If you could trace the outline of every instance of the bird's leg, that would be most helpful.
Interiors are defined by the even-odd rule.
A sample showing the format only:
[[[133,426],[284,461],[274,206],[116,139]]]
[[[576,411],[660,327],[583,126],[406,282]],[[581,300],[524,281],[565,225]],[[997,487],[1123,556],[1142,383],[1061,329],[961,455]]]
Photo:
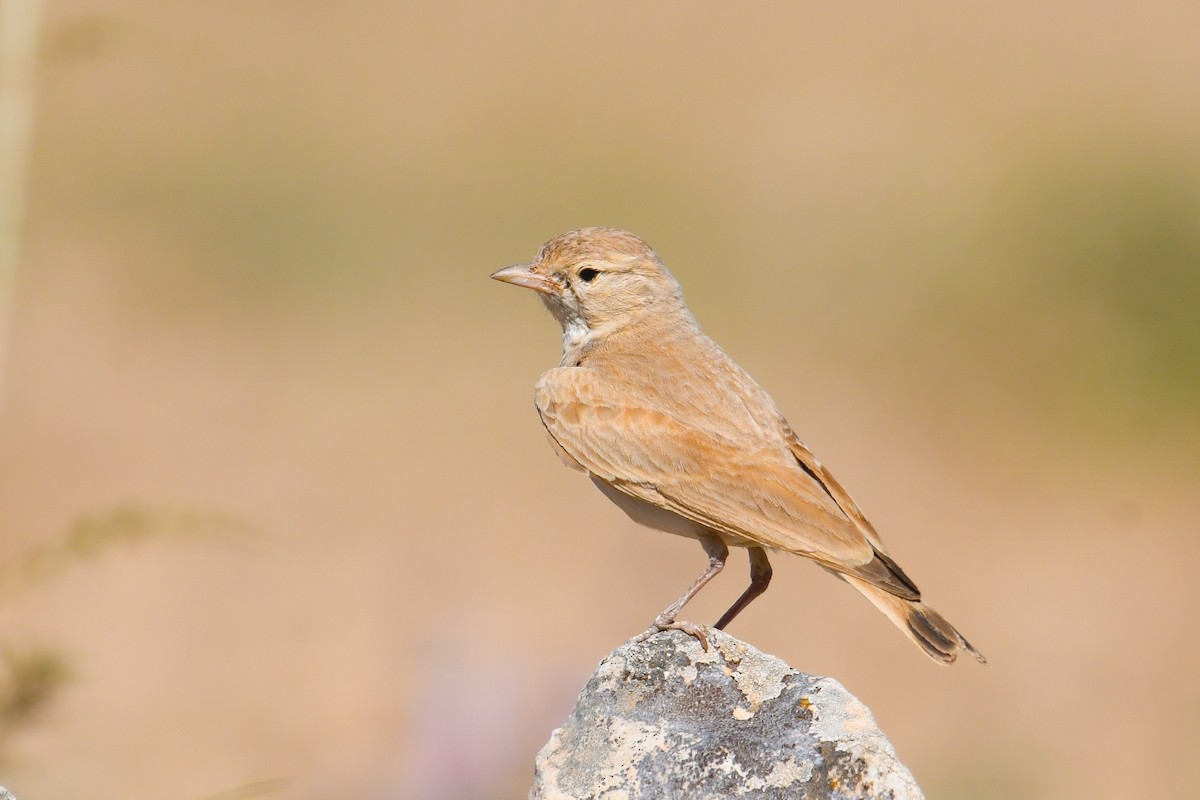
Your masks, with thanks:
[[[773,574],[772,568],[768,560],[766,551],[759,547],[749,547],[748,551],[751,582],[749,586],[733,605],[724,613],[714,627],[719,630],[723,630],[740,612],[767,589]]]
[[[707,634],[703,625],[684,621],[676,621],[676,617],[688,602],[714,577],[722,570],[728,555],[728,548],[720,538],[712,534],[705,534],[698,537],[709,558],[708,566],[693,582],[682,596],[656,617],[651,627],[633,640],[640,642],[661,631],[672,630],[680,630],[695,637],[706,651],[708,650]]]

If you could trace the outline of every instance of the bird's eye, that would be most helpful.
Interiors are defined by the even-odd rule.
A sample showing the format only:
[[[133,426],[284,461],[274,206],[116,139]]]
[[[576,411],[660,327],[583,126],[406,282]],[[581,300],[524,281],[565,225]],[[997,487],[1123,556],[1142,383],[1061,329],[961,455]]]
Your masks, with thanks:
[[[599,274],[598,270],[591,268],[585,268],[579,271],[579,278],[585,282],[591,283]]]

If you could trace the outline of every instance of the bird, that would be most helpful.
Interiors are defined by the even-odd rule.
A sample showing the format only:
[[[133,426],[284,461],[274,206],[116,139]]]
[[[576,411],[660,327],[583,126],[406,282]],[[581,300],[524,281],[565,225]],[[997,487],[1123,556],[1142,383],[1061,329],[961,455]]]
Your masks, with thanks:
[[[934,661],[949,665],[964,651],[983,663],[987,660],[952,624],[924,602],[918,587],[885,550],[882,540],[853,499],[796,434],[767,392],[702,331],[684,301],[682,288],[652,248],[641,237],[617,228],[587,227],[565,233],[543,244],[532,261],[497,270],[490,278],[534,291],[562,328],[562,358],[558,366],[545,372],[535,384],[535,406],[551,445],[566,466],[585,473],[602,493],[638,524],[700,541],[709,563],[677,600],[661,612],[636,640],[677,629],[693,636],[708,650],[708,630],[702,625],[678,619],[685,605],[724,568],[731,546],[748,550],[750,585],[712,627],[721,630],[767,589],[773,574],[767,551],[790,553],[809,558],[859,591]]]

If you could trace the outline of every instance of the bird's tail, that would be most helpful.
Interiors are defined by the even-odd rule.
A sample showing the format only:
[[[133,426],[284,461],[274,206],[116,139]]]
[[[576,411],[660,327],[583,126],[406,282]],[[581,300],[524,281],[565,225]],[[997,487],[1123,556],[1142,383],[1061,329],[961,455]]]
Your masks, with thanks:
[[[987,663],[985,657],[977,650],[944,618],[936,611],[919,600],[907,600],[853,576],[842,574],[841,576],[865,596],[897,626],[932,658],[940,663],[947,664],[954,662],[960,650],[968,652],[981,663]]]

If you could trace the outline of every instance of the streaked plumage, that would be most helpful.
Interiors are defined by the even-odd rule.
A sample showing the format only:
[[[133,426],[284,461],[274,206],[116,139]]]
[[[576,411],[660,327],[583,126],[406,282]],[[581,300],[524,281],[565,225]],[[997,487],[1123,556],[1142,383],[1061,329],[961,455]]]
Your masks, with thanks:
[[[675,620],[683,605],[723,567],[729,545],[751,549],[752,585],[715,626],[721,628],[766,588],[771,573],[765,549],[784,551],[811,558],[858,589],[932,657],[947,664],[962,650],[984,659],[945,619],[923,603],[917,587],[887,554],[878,535],[851,498],[796,436],[768,394],[701,331],[685,304],[678,284],[652,250],[639,237],[612,228],[590,228],[568,233],[545,244],[532,263],[497,271],[495,278],[536,290],[563,329],[563,358],[560,366],[545,373],[537,383],[534,401],[553,446],[565,464],[588,474],[602,491],[638,523],[700,540],[710,558],[709,567],[679,600],[659,616],[648,633],[678,627],[705,641],[703,627]]]

